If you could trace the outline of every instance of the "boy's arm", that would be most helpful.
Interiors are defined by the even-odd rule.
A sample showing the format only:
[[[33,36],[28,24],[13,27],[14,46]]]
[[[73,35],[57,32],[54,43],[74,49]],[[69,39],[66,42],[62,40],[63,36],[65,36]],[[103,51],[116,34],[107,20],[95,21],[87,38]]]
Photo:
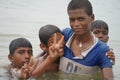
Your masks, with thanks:
[[[112,68],[103,68],[102,71],[103,78],[106,80],[114,80]]]
[[[102,70],[101,71],[102,71],[102,75],[103,75],[104,80],[114,80],[113,71],[112,71],[112,63],[110,60],[105,54],[107,52],[109,51],[109,47],[104,48],[103,53],[100,54],[102,56],[99,57],[100,60],[99,60],[100,61],[100,66]],[[104,53],[104,54],[103,53]]]
[[[57,37],[55,33],[54,40],[53,44],[49,47],[49,52],[48,50],[49,54],[45,60],[41,63],[38,64],[36,68],[32,73],[32,77],[37,77],[43,73],[47,68],[51,63],[52,65],[52,61],[53,62],[61,56],[62,56],[64,52],[63,51],[64,42],[63,44],[64,40],[64,36],[62,36],[62,37],[58,42],[57,40],[56,36]]]
[[[53,64],[51,63],[55,60],[53,59],[49,56],[42,62],[38,63],[37,67],[35,69],[32,73],[32,77],[37,77],[42,74],[42,73],[46,71],[47,67],[51,64]]]

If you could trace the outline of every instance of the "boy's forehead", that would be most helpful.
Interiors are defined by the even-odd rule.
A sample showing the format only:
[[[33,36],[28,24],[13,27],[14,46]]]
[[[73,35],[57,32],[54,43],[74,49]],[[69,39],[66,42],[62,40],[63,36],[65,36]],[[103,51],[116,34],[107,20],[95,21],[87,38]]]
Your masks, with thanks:
[[[50,38],[47,40],[52,39],[53,39],[55,34],[56,34],[57,38],[60,38],[62,35],[62,33],[58,32],[53,34],[52,34]]]
[[[109,31],[103,27],[97,27],[92,30],[100,30]]]
[[[57,32],[53,34],[52,35],[51,37],[55,35],[55,34],[58,35],[63,35],[61,34],[63,33]]]
[[[70,10],[68,11],[69,17],[72,16],[78,15],[79,13],[79,15],[82,14],[87,14],[85,9],[83,8],[79,9]]]
[[[32,48],[28,47],[20,47],[16,48],[16,52],[18,50],[23,50],[27,49],[28,50],[32,50]]]

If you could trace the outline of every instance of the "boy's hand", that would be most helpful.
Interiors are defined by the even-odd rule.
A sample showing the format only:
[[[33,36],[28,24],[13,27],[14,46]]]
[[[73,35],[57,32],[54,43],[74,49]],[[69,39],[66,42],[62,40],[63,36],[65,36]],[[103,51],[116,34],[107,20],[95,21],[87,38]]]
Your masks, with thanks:
[[[38,64],[38,59],[35,59],[32,57],[29,63],[27,68],[28,68],[30,76],[31,74],[34,70],[35,69],[37,64]]]
[[[54,40],[53,44],[49,47],[49,57],[53,57],[51,58],[55,59],[63,55],[64,53],[64,37],[63,35],[59,41],[57,41],[57,36],[58,35],[54,34]]]
[[[34,61],[33,56],[28,64],[26,63],[25,62],[24,66],[22,66],[21,70],[20,68],[21,72],[21,76],[20,77],[25,79],[29,78],[36,67],[37,63],[38,65],[38,60],[37,59],[35,60]]]
[[[20,74],[21,72],[20,77],[20,78],[27,79],[25,78],[29,78],[28,69],[27,68],[27,64],[23,64],[25,65],[21,67],[23,68],[20,69]]]
[[[111,47],[110,52],[109,50],[106,54],[108,58],[110,58],[114,66],[115,62],[115,56],[112,48]]]

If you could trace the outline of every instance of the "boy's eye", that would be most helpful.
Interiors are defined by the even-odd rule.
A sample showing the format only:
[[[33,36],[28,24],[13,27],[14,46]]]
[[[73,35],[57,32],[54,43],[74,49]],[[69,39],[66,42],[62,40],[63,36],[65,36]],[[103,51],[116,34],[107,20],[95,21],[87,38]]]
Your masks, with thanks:
[[[53,44],[53,40],[49,40],[51,41],[48,41],[48,47],[52,45]]]
[[[95,31],[92,33],[96,34],[96,35],[101,33],[103,35],[108,35],[108,33],[106,32]]]
[[[73,18],[69,18],[70,22],[74,22],[76,20]]]
[[[21,54],[25,54],[23,53],[26,51],[22,50],[17,53]]]
[[[108,35],[108,33],[106,32],[102,32],[103,35]]]
[[[86,18],[83,17],[80,17],[76,20],[82,21]]]
[[[32,55],[33,51],[32,53],[32,50],[28,50],[28,54]]]
[[[99,34],[101,32],[97,31],[92,32],[95,34]]]
[[[32,50],[24,51],[26,50],[20,50],[18,53],[22,55],[27,52],[29,55],[32,55]]]
[[[70,22],[72,22],[77,21],[75,20],[82,21],[86,19],[87,18],[81,17],[77,17],[79,18],[74,19],[76,18],[69,18]]]

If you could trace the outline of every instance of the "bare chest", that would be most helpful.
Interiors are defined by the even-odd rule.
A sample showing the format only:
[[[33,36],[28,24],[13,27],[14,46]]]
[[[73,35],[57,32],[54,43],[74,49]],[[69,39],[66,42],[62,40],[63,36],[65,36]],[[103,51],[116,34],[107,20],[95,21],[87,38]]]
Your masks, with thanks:
[[[78,56],[82,54],[82,52],[86,51],[87,50],[92,46],[92,42],[88,42],[80,44],[79,42],[79,44],[74,40],[73,40],[70,46],[72,51],[74,55],[74,56]]]

